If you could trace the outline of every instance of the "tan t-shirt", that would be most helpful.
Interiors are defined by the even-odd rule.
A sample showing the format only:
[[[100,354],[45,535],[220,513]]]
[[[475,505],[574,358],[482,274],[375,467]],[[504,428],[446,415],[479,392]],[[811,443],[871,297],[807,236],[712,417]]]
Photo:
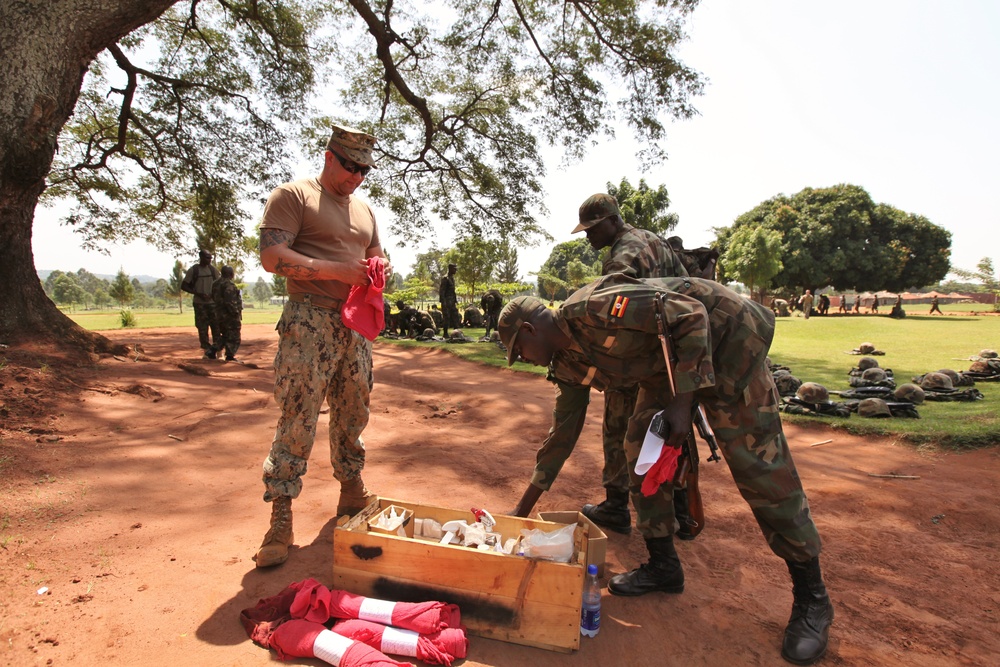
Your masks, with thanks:
[[[272,192],[265,206],[260,229],[274,229],[294,233],[295,238],[290,248],[310,258],[344,262],[353,259],[365,259],[369,249],[380,246],[379,234],[373,213],[368,205],[354,196],[341,197],[324,190],[316,177],[282,184]],[[348,296],[351,286],[336,280],[311,281],[287,278],[288,294],[300,293],[315,294],[344,299]]]

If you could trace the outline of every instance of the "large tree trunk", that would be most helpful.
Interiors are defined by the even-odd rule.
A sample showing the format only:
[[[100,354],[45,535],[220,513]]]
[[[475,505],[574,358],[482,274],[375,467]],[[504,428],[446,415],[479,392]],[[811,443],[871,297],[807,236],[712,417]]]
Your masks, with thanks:
[[[35,268],[32,250],[32,228],[35,209],[56,151],[58,134],[73,112],[87,68],[97,54],[133,30],[155,19],[177,0],[59,0],[42,3],[0,1],[0,51],[4,58],[4,73],[0,80],[0,246],[3,250],[0,275],[0,343],[41,338],[84,348],[112,351],[113,346],[105,337],[88,332],[67,318],[44,293]]]

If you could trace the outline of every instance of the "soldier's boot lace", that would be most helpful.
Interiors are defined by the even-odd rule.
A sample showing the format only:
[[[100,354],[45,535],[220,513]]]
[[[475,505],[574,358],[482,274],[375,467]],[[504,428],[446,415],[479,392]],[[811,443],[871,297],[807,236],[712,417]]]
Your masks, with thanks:
[[[797,665],[810,665],[822,658],[826,650],[829,632],[834,616],[834,610],[823,581],[818,558],[814,558],[809,561],[803,562],[786,561],[793,583],[793,607],[790,619],[785,630],[781,652],[782,657],[787,661]]]
[[[679,526],[675,534],[679,539],[687,541],[694,540],[696,535],[692,533],[692,527],[697,526],[690,514],[688,498],[686,489],[675,488],[673,492],[673,500],[675,517]]]
[[[341,516],[345,514],[352,516],[362,511],[370,502],[376,498],[376,494],[370,492],[366,488],[362,478],[359,474],[358,476],[346,481],[341,482],[341,487],[340,496],[337,509],[337,516]]]
[[[288,557],[288,548],[293,542],[294,538],[292,530],[292,498],[283,496],[275,498],[272,502],[272,510],[269,529],[264,538],[262,544],[255,555],[254,559],[258,568],[268,567],[280,564],[286,561]]]
[[[610,488],[606,488],[607,499],[599,504],[585,504],[581,511],[586,517],[599,526],[621,533],[628,534],[631,530],[631,517],[629,507],[629,492]]]
[[[647,538],[646,543],[650,558],[648,562],[629,572],[616,575],[609,580],[608,589],[612,594],[622,596],[636,596],[657,591],[676,594],[684,591],[684,574],[671,537]]]

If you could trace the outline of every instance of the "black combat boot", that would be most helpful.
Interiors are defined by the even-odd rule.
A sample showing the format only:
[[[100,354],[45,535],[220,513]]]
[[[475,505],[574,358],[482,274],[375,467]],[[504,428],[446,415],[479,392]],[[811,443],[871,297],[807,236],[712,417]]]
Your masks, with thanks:
[[[671,537],[647,538],[646,543],[650,558],[649,562],[630,572],[617,575],[611,578],[608,584],[608,589],[612,594],[622,596],[637,596],[656,591],[671,593],[682,593],[684,588],[684,574]]]
[[[589,519],[599,526],[621,533],[628,534],[631,530],[631,517],[629,509],[629,493],[607,487],[606,492],[607,499],[597,505],[591,504],[584,505],[581,511]]]
[[[781,654],[785,660],[797,665],[809,665],[819,660],[826,651],[830,626],[834,617],[834,610],[822,579],[818,558],[814,558],[806,562],[787,561],[793,584],[793,608],[789,622],[785,630]]]
[[[688,497],[686,489],[675,488],[673,492],[673,501],[675,517],[679,525],[679,527],[675,534],[679,539],[687,541],[694,540],[696,536],[692,531],[692,527],[696,525],[690,514],[689,509]]]

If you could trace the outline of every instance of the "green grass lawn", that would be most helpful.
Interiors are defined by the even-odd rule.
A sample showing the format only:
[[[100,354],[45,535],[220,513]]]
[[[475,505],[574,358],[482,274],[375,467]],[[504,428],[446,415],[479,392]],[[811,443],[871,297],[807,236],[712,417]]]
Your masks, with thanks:
[[[775,337],[770,354],[773,361],[790,367],[792,373],[804,381],[819,382],[831,390],[849,390],[848,372],[860,358],[847,353],[863,342],[870,342],[887,355],[876,357],[882,367],[892,369],[898,385],[914,376],[944,368],[966,370],[970,363],[967,358],[985,348],[1000,349],[1000,317],[985,315],[939,316],[929,317],[911,307],[907,319],[893,320],[884,315],[814,317],[808,320],[798,316],[778,318]],[[786,416],[787,421],[800,423],[818,421],[859,434],[895,435],[915,443],[935,443],[956,448],[1000,445],[1000,383],[980,383],[975,386],[986,396],[985,400],[972,403],[926,403],[919,408],[921,419],[865,419],[853,415],[849,418]],[[496,345],[473,343],[465,344],[379,339],[387,344],[414,347],[438,347],[467,360],[495,366],[506,366],[504,353]],[[193,327],[193,312],[187,308],[183,314],[167,311],[137,311],[138,327]],[[74,320],[90,330],[120,329],[117,311],[98,313],[68,313]],[[244,324],[275,323],[280,315],[280,308],[244,310]],[[544,375],[546,369],[516,362],[514,370]],[[463,330],[467,337],[477,339],[483,335],[484,328]],[[954,312],[971,304],[945,306],[945,312]]]

